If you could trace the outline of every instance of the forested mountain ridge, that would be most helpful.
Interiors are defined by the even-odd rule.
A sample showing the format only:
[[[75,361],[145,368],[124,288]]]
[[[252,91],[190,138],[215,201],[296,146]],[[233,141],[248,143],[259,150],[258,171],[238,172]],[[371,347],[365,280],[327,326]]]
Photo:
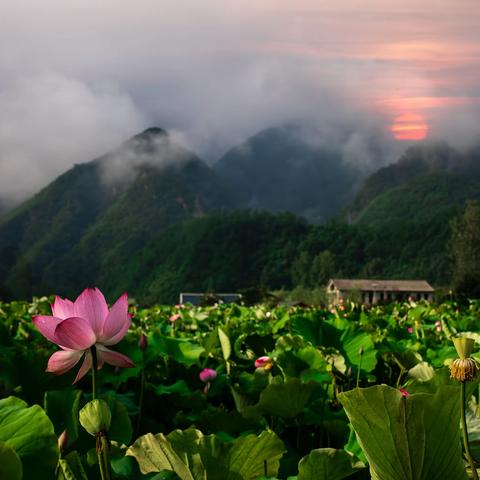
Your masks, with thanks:
[[[92,284],[97,281],[104,266],[111,264],[120,264],[135,250],[141,248],[154,236],[170,225],[191,218],[198,218],[214,211],[224,211],[236,206],[234,199],[219,177],[199,158],[174,143],[162,129],[149,129],[130,140],[115,151],[88,163],[77,165],[54,181],[34,197],[0,219],[0,285],[14,297],[27,297],[33,294],[51,291],[70,293],[79,284]]]

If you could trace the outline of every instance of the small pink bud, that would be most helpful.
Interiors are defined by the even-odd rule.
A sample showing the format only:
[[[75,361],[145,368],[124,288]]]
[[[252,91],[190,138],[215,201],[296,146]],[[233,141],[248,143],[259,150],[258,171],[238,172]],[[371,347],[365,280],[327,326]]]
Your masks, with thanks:
[[[144,351],[147,349],[148,345],[148,339],[147,337],[143,332],[138,342],[138,345],[141,350]]]
[[[264,356],[257,358],[255,361],[255,367],[258,368],[262,368],[266,370],[270,370],[273,366],[273,360],[268,356]]]
[[[400,393],[401,391],[402,396],[406,398],[407,397],[411,394],[406,390],[402,388],[399,388]]]
[[[442,325],[441,322],[442,321],[436,321],[435,324],[436,327],[438,327]]]
[[[172,323],[176,322],[181,316],[180,314],[175,314],[171,316],[170,315],[169,321]]]
[[[413,327],[408,327],[407,330],[409,334],[412,334],[413,332]]]
[[[205,368],[200,372],[199,377],[202,382],[207,383],[211,381],[217,377],[217,372],[214,370],[209,368]]]

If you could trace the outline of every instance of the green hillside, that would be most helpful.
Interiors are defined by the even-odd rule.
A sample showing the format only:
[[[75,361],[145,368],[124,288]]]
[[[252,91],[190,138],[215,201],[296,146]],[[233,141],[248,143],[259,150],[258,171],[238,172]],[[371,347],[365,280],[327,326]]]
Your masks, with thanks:
[[[0,260],[3,289],[16,298],[55,291],[62,294],[77,292],[79,285],[92,284],[99,281],[112,265],[120,265],[134,252],[144,247],[150,239],[172,224],[188,219],[201,217],[211,212],[226,210],[234,206],[234,201],[221,180],[210,168],[194,155],[171,142],[165,132],[159,129],[149,129],[124,144],[120,149],[92,162],[76,166],[53,182],[40,193],[0,221]],[[108,178],[109,162],[128,162],[132,157],[135,161],[132,165],[124,164],[126,175],[112,180]]]

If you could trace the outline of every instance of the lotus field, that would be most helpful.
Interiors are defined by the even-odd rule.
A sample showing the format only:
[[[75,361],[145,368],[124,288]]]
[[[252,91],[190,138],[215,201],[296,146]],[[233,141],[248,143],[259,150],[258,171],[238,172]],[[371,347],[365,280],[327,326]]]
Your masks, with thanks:
[[[459,480],[478,477],[474,464],[480,461],[480,418],[478,414],[477,354],[480,302],[434,304],[407,302],[369,308],[347,303],[325,309],[290,306],[283,307],[223,305],[138,308],[124,295],[107,303],[98,289],[87,289],[74,301],[54,297],[25,302],[0,303],[0,480],[164,479],[201,480],[287,479],[312,480],[370,479],[381,480]]]

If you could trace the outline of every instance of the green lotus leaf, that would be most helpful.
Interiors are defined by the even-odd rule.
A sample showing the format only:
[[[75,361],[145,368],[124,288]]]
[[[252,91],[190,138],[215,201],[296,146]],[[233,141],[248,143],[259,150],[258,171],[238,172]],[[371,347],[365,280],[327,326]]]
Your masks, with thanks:
[[[127,450],[126,455],[135,457],[143,474],[165,471],[172,471],[182,480],[203,480],[207,478],[211,480],[252,480],[257,478],[267,471],[269,475],[276,475],[279,467],[279,462],[284,450],[283,442],[271,431],[263,432],[260,436],[250,435],[240,438],[226,444],[222,442],[214,435],[205,436],[198,430],[190,428],[184,431],[176,430],[166,436],[162,434],[147,434],[141,437]]]
[[[15,451],[22,463],[24,480],[34,479],[39,480],[49,480],[53,477],[59,454],[53,425],[42,408],[37,405],[30,407],[22,400],[12,396],[0,401],[0,440]]]
[[[435,394],[421,393],[404,397],[398,390],[388,386],[382,385],[363,389],[356,389],[340,394],[339,398],[356,433],[361,447],[369,463],[372,480],[463,480],[467,478],[461,451],[459,422],[460,416],[460,399],[458,386],[441,386]]]
[[[299,469],[298,480],[341,480],[364,468],[366,466],[353,455],[343,450],[338,450],[331,448],[319,448],[311,451],[307,456],[303,457],[299,463]]]
[[[23,472],[23,468],[22,463],[19,457],[13,448],[9,446],[4,442],[0,442],[0,479],[17,480],[22,480]]]

